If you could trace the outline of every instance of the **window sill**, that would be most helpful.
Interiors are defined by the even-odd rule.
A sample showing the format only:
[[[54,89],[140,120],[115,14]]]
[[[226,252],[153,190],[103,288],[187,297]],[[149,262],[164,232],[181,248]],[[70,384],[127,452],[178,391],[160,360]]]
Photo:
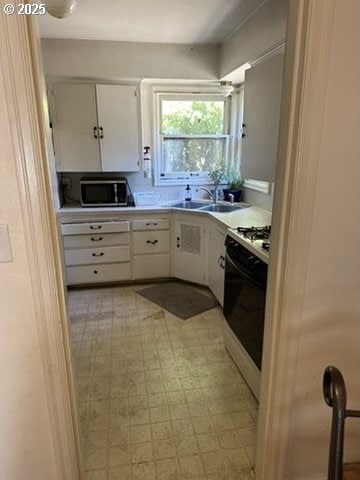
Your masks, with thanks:
[[[256,180],[248,179],[250,180],[245,180],[244,187],[253,190],[269,195],[271,191],[271,183],[269,182],[260,181]]]

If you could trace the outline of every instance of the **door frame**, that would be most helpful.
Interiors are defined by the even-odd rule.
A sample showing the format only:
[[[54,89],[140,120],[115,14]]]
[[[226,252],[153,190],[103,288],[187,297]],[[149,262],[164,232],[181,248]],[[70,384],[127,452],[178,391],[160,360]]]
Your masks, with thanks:
[[[273,224],[272,248],[269,272],[264,353],[263,382],[260,401],[256,470],[258,480],[277,480],[285,478],[287,444],[291,434],[290,429],[291,410],[294,404],[294,377],[289,366],[295,366],[298,360],[299,326],[296,321],[301,316],[306,272],[303,262],[309,250],[309,234],[304,228],[311,213],[317,173],[317,161],[309,152],[318,152],[322,122],[323,85],[327,77],[327,66],[325,60],[331,41],[333,11],[336,0],[290,0],[282,107]],[[0,51],[7,101],[13,127],[12,141],[16,160],[18,180],[23,192],[21,200],[30,252],[32,257],[33,293],[38,310],[38,326],[42,341],[42,363],[48,390],[48,399],[60,476],[69,480],[83,479],[83,475],[69,341],[61,256],[52,197],[46,140],[44,108],[46,101],[44,84],[39,55],[39,37],[31,17],[0,15]],[[290,292],[297,290],[297,303],[292,303]],[[0,0],[1,10],[6,0]],[[302,255],[297,254],[301,245]],[[270,336],[277,341],[269,342]],[[304,118],[312,120],[305,124]]]
[[[58,479],[80,480],[84,478],[71,356],[65,291],[64,286],[62,260],[52,195],[48,157],[50,152],[46,141],[48,134],[46,127],[48,123],[45,85],[41,67],[39,36],[36,24],[30,16],[22,15],[5,15],[3,11],[6,1],[0,0],[0,65],[2,73],[6,107],[11,127],[11,144],[14,154],[12,158],[6,160],[15,162],[17,182],[19,186],[23,225],[30,265],[31,285],[31,293],[36,311],[36,318],[41,360],[52,432]]]
[[[272,225],[272,248],[269,267],[262,373],[263,378],[260,397],[255,472],[258,480],[277,480],[286,478],[288,452],[291,436],[291,420],[296,407],[296,368],[300,360],[299,349],[302,338],[302,320],[306,292],[307,264],[311,247],[311,233],[308,229],[312,217],[318,176],[318,166],[324,120],[324,106],[327,93],[326,86],[329,75],[329,58],[334,28],[333,21],[337,0],[290,0],[289,5],[284,68],[284,77],[281,112]],[[324,472],[315,478],[325,480],[326,476]],[[321,392],[321,377],[318,384]]]

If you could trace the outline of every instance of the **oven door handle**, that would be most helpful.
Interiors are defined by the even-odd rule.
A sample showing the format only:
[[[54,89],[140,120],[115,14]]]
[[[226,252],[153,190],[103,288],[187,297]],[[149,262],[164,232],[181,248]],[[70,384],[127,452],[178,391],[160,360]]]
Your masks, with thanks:
[[[254,278],[249,275],[237,264],[234,261],[229,255],[227,251],[225,254],[225,276],[226,274],[226,262],[229,262],[231,266],[238,274],[244,278],[249,282],[261,289],[261,290],[266,291],[266,282],[264,286],[258,281]]]

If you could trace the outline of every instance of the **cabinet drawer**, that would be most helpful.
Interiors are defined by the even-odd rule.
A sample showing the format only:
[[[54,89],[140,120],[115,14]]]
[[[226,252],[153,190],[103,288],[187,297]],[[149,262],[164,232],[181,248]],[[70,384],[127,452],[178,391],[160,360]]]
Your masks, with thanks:
[[[133,278],[136,279],[161,278],[165,278],[170,277],[170,254],[161,254],[159,255],[155,254],[153,255],[139,255],[134,257],[133,270]]]
[[[128,232],[130,230],[129,225],[129,221],[121,221],[117,222],[99,222],[81,223],[61,224],[61,231],[63,235],[75,235],[79,234],[100,233]]]
[[[86,249],[88,248],[80,249],[75,249],[65,250],[65,262],[66,266],[75,265],[94,264],[118,262],[125,262],[130,260],[130,246],[114,246],[112,247],[98,248]]]
[[[108,246],[115,245],[129,245],[130,241],[130,233],[108,233],[106,234],[98,233],[87,235],[63,235],[63,244],[65,249],[75,248],[98,247]]]
[[[134,254],[157,253],[169,252],[170,248],[170,231],[148,231],[146,232],[134,232],[133,237],[133,242]]]
[[[170,223],[168,219],[158,219],[154,218],[156,219],[137,220],[133,220],[132,223],[132,227],[134,231],[145,230],[164,230],[169,229],[170,225]]]
[[[76,266],[71,266],[66,268],[67,281],[68,285],[83,284],[118,281],[123,280],[129,280],[131,277],[131,270],[130,263],[116,263],[112,264],[107,264]]]

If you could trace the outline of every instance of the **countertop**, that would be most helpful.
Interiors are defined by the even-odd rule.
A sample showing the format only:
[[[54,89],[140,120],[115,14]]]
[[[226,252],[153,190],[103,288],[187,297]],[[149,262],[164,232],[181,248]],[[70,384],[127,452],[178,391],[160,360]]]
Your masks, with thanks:
[[[238,226],[245,227],[271,225],[271,212],[258,207],[252,206],[226,213],[209,212],[201,210],[191,209],[176,208],[172,206],[180,201],[166,202],[168,203],[160,206],[132,207],[88,207],[84,208],[79,205],[72,204],[66,205],[57,210],[57,215],[62,223],[78,221],[84,221],[84,216],[87,220],[99,220],[100,216],[105,216],[110,219],[126,215],[170,213],[183,214],[194,216],[210,217],[214,220],[222,227],[228,228],[231,236],[263,260],[268,263],[269,253],[261,248],[261,244],[246,239],[235,230]],[[203,201],[204,205],[211,203]]]
[[[227,213],[208,212],[201,210],[177,208],[171,206],[179,202],[179,200],[159,206],[123,207],[86,207],[84,208],[79,205],[68,204],[57,210],[57,215],[64,219],[77,214],[89,216],[89,214],[97,216],[103,214],[121,215],[145,213],[168,213],[175,212],[179,214],[184,213],[194,215],[207,215],[216,219],[229,228],[235,228],[239,226],[259,226],[271,224],[271,212],[254,206]],[[204,205],[211,203],[203,201]]]

